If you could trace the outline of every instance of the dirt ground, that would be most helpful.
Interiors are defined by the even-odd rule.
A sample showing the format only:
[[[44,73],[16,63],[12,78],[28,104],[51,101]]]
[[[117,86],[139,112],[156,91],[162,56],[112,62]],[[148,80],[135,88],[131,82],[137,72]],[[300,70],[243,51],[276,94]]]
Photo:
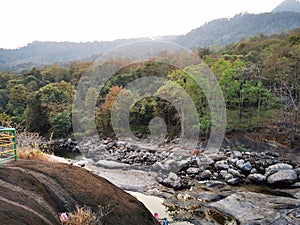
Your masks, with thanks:
[[[12,161],[4,164],[0,170],[0,220],[2,225],[26,224],[30,225],[53,224],[60,224],[59,219],[60,212],[73,212],[77,206],[81,207],[85,206],[91,208],[94,212],[98,211],[99,207],[114,209],[111,213],[103,217],[102,224],[109,225],[123,225],[157,224],[152,215],[145,207],[145,206],[130,195],[104,179],[84,169],[70,165],[60,163],[20,160],[16,162]]]

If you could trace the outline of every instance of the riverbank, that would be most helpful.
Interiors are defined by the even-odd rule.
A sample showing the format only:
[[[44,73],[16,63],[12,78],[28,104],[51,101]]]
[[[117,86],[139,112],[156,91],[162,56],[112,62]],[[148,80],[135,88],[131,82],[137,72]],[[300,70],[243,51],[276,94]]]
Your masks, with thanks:
[[[281,221],[287,221],[291,224],[299,224],[300,209],[300,191],[299,178],[300,171],[297,161],[284,157],[273,151],[263,151],[259,152],[234,149],[229,146],[221,148],[218,152],[212,153],[204,151],[191,151],[181,148],[175,144],[159,146],[148,145],[123,141],[116,142],[100,139],[100,143],[89,140],[82,143],[83,161],[77,162],[100,176],[105,178],[124,190],[131,191],[149,196],[156,196],[163,200],[164,209],[168,211],[168,217],[175,221],[188,221],[194,224],[223,224],[227,222],[233,224],[246,224],[251,222],[258,221],[262,224],[274,223],[274,217]],[[244,205],[239,205],[238,202],[244,202]],[[148,200],[144,200],[145,206]],[[261,199],[267,200],[262,203]],[[260,209],[257,213],[256,209]]]

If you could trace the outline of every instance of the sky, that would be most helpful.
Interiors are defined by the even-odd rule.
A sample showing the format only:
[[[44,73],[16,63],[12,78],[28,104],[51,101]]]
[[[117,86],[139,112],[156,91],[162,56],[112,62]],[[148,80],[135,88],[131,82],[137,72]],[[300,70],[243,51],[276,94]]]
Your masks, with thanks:
[[[34,41],[70,41],[74,42],[101,41],[111,41],[116,39],[146,37],[153,37],[165,35],[177,35],[184,34],[214,19],[228,17],[232,17],[237,14],[246,12],[253,13],[269,12],[284,0],[169,0],[57,0],[2,0],[0,6],[0,21],[1,25],[0,42],[0,48],[13,49],[25,46],[25,45]]]

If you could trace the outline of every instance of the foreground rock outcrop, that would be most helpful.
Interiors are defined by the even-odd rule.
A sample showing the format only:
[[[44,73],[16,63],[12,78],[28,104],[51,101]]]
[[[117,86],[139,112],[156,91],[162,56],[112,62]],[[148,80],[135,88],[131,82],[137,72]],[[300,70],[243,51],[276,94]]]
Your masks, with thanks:
[[[84,206],[89,207],[96,213],[100,207],[113,209],[110,213],[102,218],[102,224],[112,225],[143,224],[157,224],[150,212],[146,209],[144,205],[129,194],[120,189],[106,180],[84,169],[70,165],[59,163],[21,160],[5,164],[0,170],[0,220],[2,225],[25,224],[35,225],[46,224],[60,224],[59,219],[59,214],[63,212],[74,212],[77,206],[82,207]]]
[[[300,224],[299,213],[300,202],[299,199],[267,195],[259,193],[247,192],[237,192],[220,201],[209,204],[217,212],[230,215],[236,219],[239,224],[255,224],[266,225],[270,224],[274,225],[293,224]]]

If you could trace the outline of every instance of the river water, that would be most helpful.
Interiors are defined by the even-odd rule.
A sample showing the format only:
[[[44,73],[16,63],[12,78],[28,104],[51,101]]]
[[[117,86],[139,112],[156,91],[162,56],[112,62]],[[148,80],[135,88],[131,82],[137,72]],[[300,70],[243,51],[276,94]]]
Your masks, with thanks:
[[[167,218],[169,222],[169,224],[176,225],[190,225],[192,224],[186,221],[178,222],[174,222],[170,216],[169,215],[166,209],[163,204],[164,200],[161,198],[154,196],[152,196],[146,195],[138,192],[126,191],[136,198],[145,205],[145,206],[153,215],[155,212],[158,213],[160,219]]]

